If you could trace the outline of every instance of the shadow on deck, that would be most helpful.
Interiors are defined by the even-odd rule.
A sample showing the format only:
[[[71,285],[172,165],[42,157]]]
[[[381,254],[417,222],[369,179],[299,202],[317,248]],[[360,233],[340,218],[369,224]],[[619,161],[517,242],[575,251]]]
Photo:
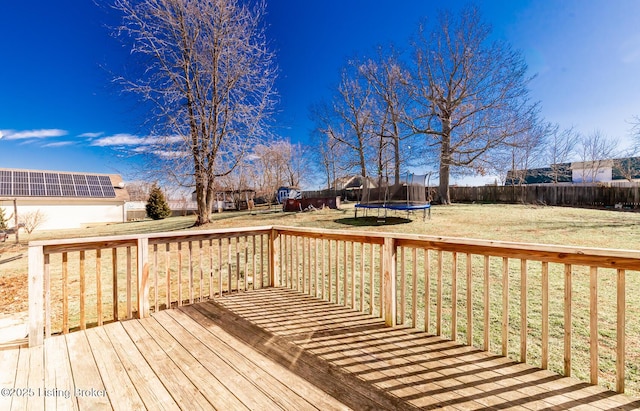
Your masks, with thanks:
[[[424,409],[587,409],[628,410],[640,408],[639,400],[474,349],[406,328],[386,328],[381,320],[286,289],[270,288],[227,296],[213,301],[155,313],[148,319],[127,321],[47,339],[44,346],[0,351],[0,409],[40,409],[44,408],[117,409],[283,409],[290,410],[313,409],[397,410]]]

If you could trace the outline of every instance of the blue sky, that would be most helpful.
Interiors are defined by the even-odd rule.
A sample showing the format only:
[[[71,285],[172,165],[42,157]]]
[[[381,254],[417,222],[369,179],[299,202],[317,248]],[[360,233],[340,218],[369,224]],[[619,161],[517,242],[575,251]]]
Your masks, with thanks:
[[[25,0],[5,2],[0,6],[0,133],[0,167],[96,172],[120,172],[128,179],[135,178],[136,157],[125,156],[111,144],[133,148],[144,142],[143,115],[132,98],[124,96],[110,82],[112,72],[121,72],[129,52],[110,36],[108,26],[117,23],[117,16],[98,7],[90,0]],[[584,134],[597,130],[624,143],[630,142],[629,122],[640,110],[640,0],[574,0],[500,1],[478,1],[483,16],[493,27],[495,37],[507,40],[524,55],[532,75],[538,74],[531,84],[531,97],[541,102],[543,117],[564,127],[574,126]],[[443,2],[420,0],[326,0],[322,1],[268,0],[268,33],[277,55],[280,72],[277,84],[281,102],[277,119],[277,133],[294,141],[306,142],[312,126],[308,118],[308,107],[329,95],[331,86],[337,83],[339,69],[349,57],[366,54],[376,45],[392,42],[401,46],[407,43],[421,17],[433,16]],[[445,2],[455,8],[464,3]]]

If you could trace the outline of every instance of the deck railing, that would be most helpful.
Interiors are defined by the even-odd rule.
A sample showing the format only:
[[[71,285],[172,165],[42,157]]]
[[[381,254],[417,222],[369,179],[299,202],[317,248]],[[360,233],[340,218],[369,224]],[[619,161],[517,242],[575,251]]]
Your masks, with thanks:
[[[412,235],[283,227],[268,227],[37,242],[30,243],[29,256],[30,316],[30,345],[40,345],[44,336],[124,318],[145,317],[151,312],[252,288],[275,286],[286,287],[384,319],[388,326],[409,326],[425,331],[569,376],[573,376],[623,392],[627,381],[640,390],[640,349],[636,343],[640,339],[639,302],[636,296],[640,291],[640,251],[567,247]]]

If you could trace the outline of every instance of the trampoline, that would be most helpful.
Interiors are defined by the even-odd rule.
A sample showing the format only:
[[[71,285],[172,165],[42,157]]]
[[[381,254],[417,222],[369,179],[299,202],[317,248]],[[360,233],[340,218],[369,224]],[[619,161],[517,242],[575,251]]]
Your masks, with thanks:
[[[423,221],[426,217],[431,218],[430,201],[427,199],[426,192],[427,181],[428,175],[408,174],[397,182],[383,177],[376,179],[364,179],[361,201],[355,205],[355,218],[358,218],[358,209],[363,209],[366,215],[367,210],[374,209],[378,210],[378,218],[380,218],[380,211],[384,209],[384,214],[382,218],[386,218],[387,214],[387,210],[402,211],[409,213],[420,210],[423,210]]]

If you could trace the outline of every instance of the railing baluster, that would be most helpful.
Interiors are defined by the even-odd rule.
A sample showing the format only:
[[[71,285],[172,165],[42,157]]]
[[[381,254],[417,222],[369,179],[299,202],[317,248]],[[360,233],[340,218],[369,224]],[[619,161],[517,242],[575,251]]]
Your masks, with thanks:
[[[101,272],[101,249],[97,248],[96,251],[96,294],[97,316],[97,326],[103,326],[102,309],[102,295]]]
[[[228,237],[227,242],[227,265],[228,287],[228,294],[231,294],[232,290],[232,245],[231,247],[232,239]]]
[[[564,353],[563,357],[564,371],[564,376],[571,377],[571,351],[572,329],[572,266],[569,264],[565,264],[564,269]]]
[[[438,336],[442,335],[442,314],[443,312],[442,307],[443,297],[442,293],[443,283],[443,254],[442,250],[438,250],[438,262],[437,279],[436,302],[436,335]]]
[[[318,257],[319,245],[320,239],[313,239],[314,247],[314,262],[313,266],[314,286],[314,297],[318,297],[320,293],[318,287]]]
[[[431,269],[430,250],[428,249],[424,249],[424,313],[424,328],[425,332],[430,333],[430,278],[431,277],[430,273]]]
[[[528,331],[527,308],[527,259],[521,259],[521,295],[520,302],[521,306],[520,315],[521,319],[520,330],[521,347],[520,348],[520,362],[527,363],[527,339]]]
[[[541,340],[541,369],[548,369],[549,351],[549,263],[545,261],[546,262],[542,262],[541,273],[542,284],[541,287],[541,298],[542,302],[541,313],[542,317],[541,322],[542,333]]]
[[[50,337],[52,332],[51,315],[52,317],[51,302],[51,284],[50,261],[50,254],[44,254],[44,270],[43,274],[44,288],[44,304],[45,316],[44,320],[45,334],[46,338]],[[33,260],[30,260],[29,265],[39,267],[39,257],[33,257]],[[34,252],[42,256],[43,248],[44,247],[40,246],[34,249]],[[37,328],[36,334],[40,335],[39,326]]]
[[[473,307],[472,294],[473,290],[472,271],[472,256],[469,252],[466,255],[466,293],[467,299],[466,303],[467,313],[467,345],[472,347],[473,343],[473,333],[474,329],[473,324]]]
[[[369,247],[370,251],[369,264],[369,314],[373,316],[375,303],[374,300],[374,293],[375,289],[374,278],[375,265],[374,256],[374,245],[370,243]]]
[[[502,276],[502,309],[502,355],[507,357],[508,351],[508,343],[509,321],[509,261],[507,257],[503,257],[503,262],[502,269],[503,267]]]
[[[352,240],[350,243],[351,261],[351,308],[355,310],[355,301],[356,281],[356,276],[355,271],[356,273],[355,262],[355,244]]]
[[[158,245],[154,243],[153,250],[153,259],[154,263],[153,267],[154,275],[154,302],[155,312],[159,312],[159,289],[158,266]]]
[[[193,252],[193,242],[188,240],[188,272],[189,278],[188,276],[189,298],[189,304],[194,304],[194,275]]]
[[[398,323],[400,325],[404,324],[406,316],[406,281],[405,258],[405,247],[399,247],[400,251],[400,302],[399,306],[400,310],[399,314]]]
[[[181,307],[183,303],[182,290],[182,259],[183,261],[182,254],[182,242],[177,242],[177,260],[178,264],[177,273],[177,291],[178,295],[177,302],[177,307]]]
[[[203,260],[203,241],[199,239],[199,258],[198,260],[200,276],[199,281],[199,302],[202,302],[203,300],[204,275]]]
[[[256,262],[257,258],[256,251],[256,237],[254,234],[252,237],[252,259],[251,257],[252,263],[252,290],[256,290],[256,284],[258,275],[256,269]],[[260,239],[262,239],[262,236],[260,236]]]
[[[209,245],[208,249],[209,253],[209,299],[213,299],[214,297],[214,258],[213,239],[209,239]]]
[[[412,307],[412,327],[416,329],[417,323],[417,305],[418,307],[417,300],[417,249],[414,247],[412,247]]]
[[[222,273],[223,269],[222,248],[223,248],[222,244],[222,239],[218,239],[218,281],[219,293],[219,297],[223,297],[223,286]]]
[[[483,342],[483,348],[486,352],[490,350],[490,284],[490,258],[487,254],[484,258],[484,285],[483,283],[484,291],[484,327],[483,331],[484,335]]]
[[[114,247],[112,250],[112,275],[113,283],[112,290],[113,312],[113,321],[119,321],[118,292],[118,276],[117,253],[117,248]]]
[[[166,308],[169,309],[171,308],[171,277],[170,260],[171,262],[170,253],[170,243],[165,244],[165,260],[166,268],[165,266],[166,274]]]
[[[598,384],[598,305],[598,268],[591,265],[590,270],[590,306],[589,304],[590,324],[590,383],[596,385]]]
[[[458,265],[458,253],[453,251],[452,256],[452,272],[451,299],[452,303],[451,322],[451,340],[456,342],[457,338],[457,287]]]
[[[322,300],[325,300],[326,294],[326,282],[325,277],[327,273],[326,256],[326,249],[327,243],[328,242],[321,238],[322,262],[321,280],[322,284],[322,295],[321,293]],[[330,258],[330,251],[329,254],[329,260]],[[329,265],[330,267],[330,262]]]
[[[129,245],[126,249],[126,274],[127,278],[126,283],[126,289],[127,311],[127,318],[130,319],[133,317],[132,312],[132,259],[131,248]]]
[[[236,286],[236,291],[240,293],[241,287],[240,273],[241,263],[241,238],[236,236],[235,240],[235,244],[236,266],[235,274]]]
[[[85,269],[85,250],[79,252],[79,288],[80,286],[79,295],[79,313],[80,329],[85,331],[86,327],[86,292]]]
[[[328,301],[331,302],[332,300],[332,272],[333,268],[332,261],[332,240],[328,240],[328,269],[327,273],[328,277]],[[337,240],[336,243],[337,245]]]
[[[360,246],[360,311],[364,313],[365,286],[364,275],[365,269],[365,243],[361,241]]]
[[[617,276],[616,309],[617,310],[616,341],[616,391],[620,393],[624,393],[625,387],[626,339],[625,331],[626,327],[626,298],[625,294],[626,290],[626,273],[624,269],[617,269]]]
[[[63,333],[65,334],[69,333],[69,319],[68,296],[68,256],[67,252],[62,252],[62,292],[63,314],[62,312],[63,320]]]

